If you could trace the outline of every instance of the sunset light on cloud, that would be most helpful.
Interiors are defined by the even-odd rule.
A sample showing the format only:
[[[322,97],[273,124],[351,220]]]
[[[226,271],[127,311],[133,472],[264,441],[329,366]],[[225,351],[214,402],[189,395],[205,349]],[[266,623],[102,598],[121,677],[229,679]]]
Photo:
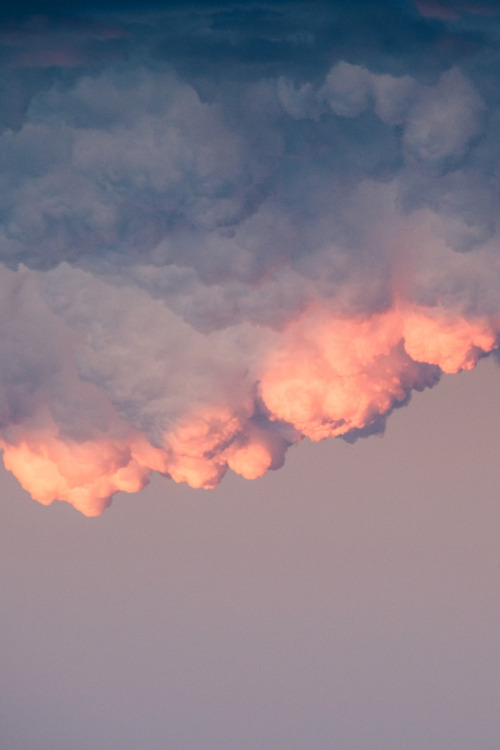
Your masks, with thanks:
[[[13,13],[2,22],[0,161],[1,402],[0,439],[4,463],[34,499],[44,504],[65,500],[87,516],[100,514],[118,491],[138,492],[154,471],[197,488],[214,488],[229,469],[251,480],[283,465],[287,448],[304,439],[344,438],[348,441],[384,431],[386,417],[417,391],[436,385],[442,375],[470,369],[499,346],[500,336],[500,229],[498,215],[500,154],[499,19],[491,2],[382,3],[155,4],[146,11],[114,4],[41,14]]]

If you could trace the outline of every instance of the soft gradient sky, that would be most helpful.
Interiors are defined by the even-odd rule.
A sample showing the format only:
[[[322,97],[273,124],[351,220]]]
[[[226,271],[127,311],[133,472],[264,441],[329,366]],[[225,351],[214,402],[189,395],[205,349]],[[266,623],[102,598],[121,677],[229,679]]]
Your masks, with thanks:
[[[500,663],[500,506],[497,486],[500,445],[497,365],[488,359],[473,372],[446,377],[439,387],[415,396],[411,404],[393,414],[385,436],[347,444],[339,440],[294,447],[284,468],[251,483],[232,475],[214,491],[203,492],[156,479],[139,497],[121,495],[99,519],[86,519],[62,502],[46,509],[31,500],[8,474],[2,474],[0,696],[1,747],[7,750],[126,750],[168,748],[174,750],[402,750],[497,750],[500,742],[499,685]]]

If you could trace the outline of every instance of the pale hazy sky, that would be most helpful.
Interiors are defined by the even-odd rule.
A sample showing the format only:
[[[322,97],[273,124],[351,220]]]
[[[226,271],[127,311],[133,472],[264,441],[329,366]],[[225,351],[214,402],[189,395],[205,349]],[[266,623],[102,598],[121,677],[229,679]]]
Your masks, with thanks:
[[[31,500],[8,474],[2,474],[1,535],[2,602],[0,651],[2,748],[9,750],[125,750],[166,748],[193,750],[333,750],[497,750],[500,741],[499,686],[500,660],[500,504],[498,500],[499,431],[498,370],[494,361],[484,361],[475,372],[450,377],[391,416],[386,435],[349,445],[339,440],[293,447],[285,467],[251,483],[232,476],[215,490],[207,492],[156,480],[138,497],[121,494],[99,519],[86,519],[62,502],[46,509]]]

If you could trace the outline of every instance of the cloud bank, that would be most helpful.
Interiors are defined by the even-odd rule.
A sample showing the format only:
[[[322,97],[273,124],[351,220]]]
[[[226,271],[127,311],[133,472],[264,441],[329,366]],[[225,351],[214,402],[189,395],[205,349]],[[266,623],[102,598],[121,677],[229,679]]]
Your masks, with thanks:
[[[0,137],[0,343],[0,441],[5,465],[38,502],[67,501],[88,516],[100,514],[117,491],[139,491],[153,471],[195,487],[213,488],[229,468],[250,480],[282,465],[288,447],[305,437],[315,440],[339,436],[349,441],[381,431],[391,410],[408,402],[412,391],[435,385],[442,374],[473,368],[480,358],[497,348],[500,331],[500,265],[498,211],[500,150],[499,19],[488,3],[346,3],[157,4],[144,11],[130,4],[35,14],[30,9],[2,21]]]

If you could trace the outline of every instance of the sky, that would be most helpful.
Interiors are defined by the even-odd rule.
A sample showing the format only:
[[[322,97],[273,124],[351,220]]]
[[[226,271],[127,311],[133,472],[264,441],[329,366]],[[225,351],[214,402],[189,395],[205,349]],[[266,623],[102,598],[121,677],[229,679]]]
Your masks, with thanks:
[[[416,395],[414,403],[392,415],[385,435],[349,444],[340,440],[294,446],[284,467],[251,483],[233,474],[209,493],[157,478],[137,497],[121,493],[103,516],[89,520],[63,503],[46,508],[32,501],[7,472],[1,476],[1,567],[0,714],[3,747],[13,750],[52,750],[57,747],[87,750],[183,749],[342,750],[496,750],[500,736],[498,701],[500,598],[500,505],[498,501],[498,367],[488,359],[472,372],[446,377],[438,388]]]
[[[3,453],[2,593],[0,719],[8,750],[147,747],[352,750],[498,748],[498,465],[497,350],[500,332],[498,224],[499,136],[499,15],[495,3],[454,0],[359,2],[258,2],[48,3],[22,2],[0,14],[0,306],[0,447]]]

